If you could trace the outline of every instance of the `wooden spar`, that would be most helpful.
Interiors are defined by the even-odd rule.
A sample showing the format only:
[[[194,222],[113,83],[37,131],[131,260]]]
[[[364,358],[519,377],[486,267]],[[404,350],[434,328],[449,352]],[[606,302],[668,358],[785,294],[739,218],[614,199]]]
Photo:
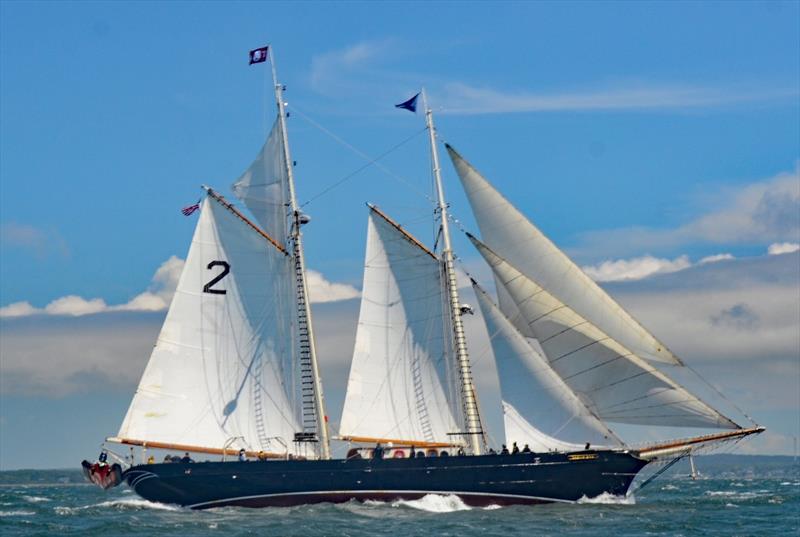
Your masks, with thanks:
[[[279,243],[241,213],[230,203],[223,197],[211,188],[204,185],[204,188],[211,197],[248,225],[285,255],[289,255],[288,251]]]
[[[712,434],[658,444],[657,444],[637,450],[639,456],[646,458],[654,457],[660,455],[672,453],[687,449],[694,445],[737,438],[742,438],[754,434],[758,434],[766,430],[764,427],[758,426],[750,428]]]
[[[380,210],[374,205],[368,203],[368,206],[373,212],[379,216],[398,231],[410,242],[422,250],[433,258],[438,260],[437,256],[421,243],[421,242],[406,231],[396,222]]]
[[[395,447],[402,447],[409,446],[427,448],[461,447],[463,444],[444,442],[432,442],[417,440],[382,438],[363,437],[357,436],[344,436],[336,438],[339,440],[360,443],[376,443],[387,444],[391,443]]]
[[[185,452],[202,453],[221,455],[229,455],[234,456],[238,454],[240,450],[233,448],[215,448],[178,444],[161,442],[145,441],[133,439],[113,437],[108,437],[106,441],[115,443],[138,446],[146,448],[161,449],[171,449]],[[274,459],[283,459],[287,458],[287,453],[263,452],[262,456]],[[258,457],[261,452],[257,451],[250,451],[246,450],[245,453],[248,457]]]

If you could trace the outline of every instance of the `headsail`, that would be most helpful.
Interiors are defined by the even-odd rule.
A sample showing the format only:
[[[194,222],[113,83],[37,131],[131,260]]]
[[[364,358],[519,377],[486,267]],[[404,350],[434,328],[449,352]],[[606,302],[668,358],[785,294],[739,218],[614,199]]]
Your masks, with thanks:
[[[450,368],[446,365],[445,308],[447,298],[444,292],[440,260],[376,209],[372,209],[369,218],[363,289],[355,346],[340,429],[340,436],[392,439],[407,441],[450,443],[459,440],[449,434],[460,430],[447,394],[447,375]]]
[[[643,358],[675,365],[681,364],[679,359],[641,325],[577,266],[467,162],[452,147],[446,145],[448,152],[462,182],[479,226],[482,238],[499,255],[515,266],[521,273],[538,282],[562,302],[570,307],[611,337]],[[507,311],[506,302],[501,294],[500,307],[510,317],[514,316],[512,312]]]
[[[580,450],[588,441],[595,447],[621,444],[620,440],[598,419],[593,415],[567,385],[552,369],[547,361],[513,325],[493,303],[485,291],[473,281],[473,287],[479,302],[490,338],[498,374],[503,408],[506,443],[510,445],[515,442],[521,446],[527,443],[533,451],[564,450]]]
[[[284,145],[284,139],[280,117],[275,122],[269,136],[253,162],[249,167],[231,186],[233,192],[250,210],[263,230],[282,244],[286,245],[289,207],[288,192],[288,176]]]
[[[155,347],[118,435],[121,439],[204,448],[232,447],[275,452],[294,452],[293,434],[301,429],[295,402],[292,357],[294,303],[292,299],[290,256],[212,194],[205,199],[184,268],[177,289]]]
[[[550,293],[475,238],[470,235],[472,241],[492,269],[498,283],[517,306],[523,322],[540,344],[552,368],[583,401],[594,414],[605,421],[647,425],[730,428],[735,429],[739,426],[691,394]]]

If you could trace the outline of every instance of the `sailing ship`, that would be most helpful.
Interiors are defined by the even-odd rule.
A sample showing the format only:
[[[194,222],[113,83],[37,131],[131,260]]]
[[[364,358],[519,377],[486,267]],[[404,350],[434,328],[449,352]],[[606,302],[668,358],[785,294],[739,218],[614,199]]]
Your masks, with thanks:
[[[675,461],[703,446],[760,433],[763,427],[742,428],[668,377],[654,362],[680,367],[682,362],[602,290],[449,145],[445,146],[467,193],[482,237],[468,236],[492,270],[498,303],[476,282],[472,282],[490,338],[500,380],[506,445],[526,447],[519,453],[489,449],[472,375],[463,318],[473,311],[460,298],[432,110],[424,102],[442,250],[429,249],[376,206],[370,206],[362,299],[352,363],[337,440],[352,446],[345,458],[333,458],[313,329],[301,232],[308,219],[298,208],[287,132],[285,103],[270,49],[277,114],[272,130],[254,162],[232,187],[252,215],[252,220],[209,186],[177,289],[149,361],[118,434],[106,441],[131,446],[130,459],[105,446],[99,463],[83,462],[86,477],[106,488],[124,481],[144,499],[199,509],[231,505],[257,507],[357,500],[417,499],[427,494],[454,494],[470,505],[572,502],[605,494],[625,495],[639,471],[653,461]],[[629,445],[609,428],[609,423],[728,429],[722,432],[639,447]],[[154,461],[150,449],[186,451],[183,460]],[[222,460],[193,462],[190,454],[219,455]],[[120,464],[110,471],[104,458],[110,455]],[[133,446],[141,447],[137,463]]]

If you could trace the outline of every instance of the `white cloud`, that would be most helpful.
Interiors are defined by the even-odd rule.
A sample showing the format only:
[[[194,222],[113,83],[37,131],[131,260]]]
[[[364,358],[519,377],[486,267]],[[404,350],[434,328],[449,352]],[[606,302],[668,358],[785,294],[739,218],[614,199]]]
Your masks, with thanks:
[[[0,243],[5,248],[19,248],[33,253],[36,257],[43,258],[51,254],[55,254],[65,257],[69,255],[69,250],[66,243],[59,233],[53,230],[45,230],[30,225],[11,222],[5,222],[0,227]]]
[[[166,309],[169,305],[178,283],[185,261],[173,255],[158,268],[147,291],[138,295],[125,304],[111,308],[112,310],[129,311],[160,311]]]
[[[347,284],[328,282],[321,273],[313,270],[307,270],[307,279],[308,291],[311,302],[318,303],[330,302],[351,299],[360,296],[360,292],[352,286]]]
[[[380,40],[367,40],[316,55],[312,58],[309,77],[312,88],[320,94],[337,98],[340,103],[342,95],[346,95],[362,109],[367,102],[376,108],[385,106],[386,99],[396,98],[419,87],[420,80],[425,80],[427,89],[432,101],[443,105],[441,113],[462,115],[564,111],[674,109],[725,106],[748,102],[779,101],[797,98],[797,90],[793,88],[759,88],[728,85],[724,87],[706,87],[676,83],[661,84],[621,81],[613,85],[599,86],[587,91],[566,90],[549,93],[538,93],[525,89],[511,90],[477,85],[451,78],[440,72],[424,72],[425,63],[411,60],[429,53],[431,43],[400,43],[397,39],[388,38]],[[453,43],[437,43],[434,47],[438,50],[452,47]],[[407,70],[409,65],[414,66],[414,71]]]
[[[124,311],[156,312],[167,309],[177,286],[185,261],[175,256],[171,256],[156,271],[147,290],[136,296],[126,303],[117,305],[109,305],[101,298],[86,299],[75,295],[69,295],[54,300],[43,308],[36,308],[26,301],[14,303],[0,308],[0,318],[20,317],[40,314],[55,315],[80,316],[105,312]],[[351,299],[360,296],[359,291],[350,285],[327,281],[322,274],[309,269],[307,276],[310,297],[312,302],[328,302]]]
[[[779,255],[788,253],[792,253],[800,250],[800,244],[796,243],[785,242],[783,243],[774,243],[768,246],[768,255]]]
[[[642,279],[655,274],[679,271],[691,266],[688,256],[684,255],[671,260],[646,256],[626,260],[622,259],[611,261],[606,261],[594,266],[583,266],[583,270],[595,281],[602,282]]]
[[[87,300],[81,297],[74,295],[69,295],[55,300],[48,304],[44,309],[44,313],[52,315],[68,315],[77,316],[98,313],[109,309],[104,300],[98,298]]]
[[[702,265],[735,259],[734,255],[727,253],[722,253],[701,258],[696,264],[692,263],[687,255],[682,255],[673,259],[659,258],[649,255],[627,259],[609,260],[593,265],[582,266],[582,269],[594,280],[598,282],[613,282],[631,280],[638,280],[659,274],[663,274],[681,271],[696,265]]]
[[[696,87],[675,85],[655,86],[637,86],[597,89],[586,92],[563,92],[548,94],[521,91],[513,92],[455,82],[447,84],[442,90],[441,102],[448,103],[442,112],[450,114],[478,114],[558,111],[684,108],[719,106],[744,102],[792,98],[798,96],[795,90],[742,91],[725,88]]]
[[[713,263],[722,261],[732,260],[736,258],[731,254],[727,253],[722,254],[717,254],[709,256],[704,257],[699,260],[697,264],[703,265],[701,264]]]
[[[713,209],[674,229],[657,229],[642,227],[632,227],[588,232],[581,236],[581,245],[575,249],[575,253],[583,257],[593,258],[611,255],[620,256],[630,252],[671,250],[682,245],[696,244],[753,245],[779,241],[797,242],[800,237],[800,165],[791,172],[782,172],[769,179],[756,182],[736,188],[716,191],[711,199],[706,199],[704,205],[713,205]]]
[[[16,302],[0,308],[0,318],[7,318],[27,316],[35,314],[40,311],[25,300],[24,302]]]

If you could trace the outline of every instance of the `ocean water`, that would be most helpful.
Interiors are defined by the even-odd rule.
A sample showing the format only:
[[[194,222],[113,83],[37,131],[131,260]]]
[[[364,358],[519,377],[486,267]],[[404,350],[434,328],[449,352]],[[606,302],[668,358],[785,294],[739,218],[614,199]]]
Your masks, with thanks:
[[[220,536],[251,535],[274,536],[454,536],[475,535],[483,537],[538,536],[777,536],[800,535],[800,472],[790,466],[764,473],[745,471],[692,480],[681,474],[659,479],[628,498],[607,497],[588,499],[577,505],[558,505],[470,508],[453,496],[430,496],[414,501],[375,502],[260,509],[228,508],[196,511],[144,501],[123,485],[106,492],[83,482],[78,471],[0,472],[0,535],[114,536],[135,535],[160,536]]]

